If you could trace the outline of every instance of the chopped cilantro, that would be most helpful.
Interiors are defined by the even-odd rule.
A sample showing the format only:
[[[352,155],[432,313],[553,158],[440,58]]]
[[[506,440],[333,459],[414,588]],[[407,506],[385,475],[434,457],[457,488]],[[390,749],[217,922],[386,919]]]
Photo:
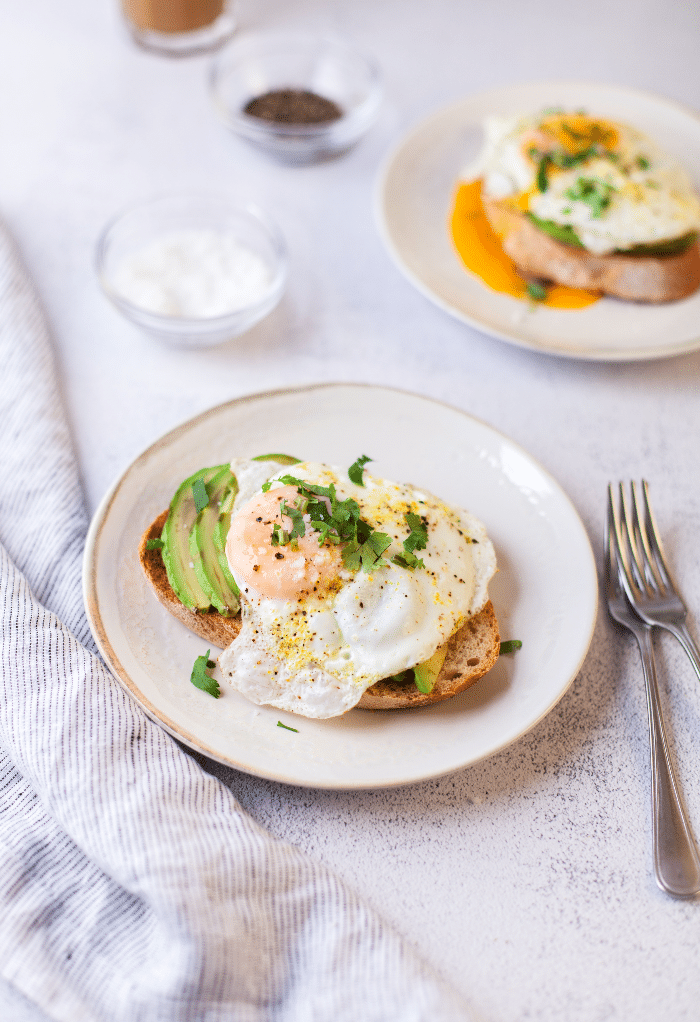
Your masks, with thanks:
[[[526,284],[526,291],[529,297],[534,301],[544,301],[547,297],[547,291],[544,285],[538,282],[532,281],[528,281]]]
[[[305,482],[291,475],[283,475],[277,480],[285,485],[295,485],[301,499],[291,506],[286,500],[281,505],[281,512],[292,518],[294,526],[290,533],[284,532],[279,525],[273,528],[272,545],[285,545],[304,533],[303,515],[308,513],[311,526],[319,533],[319,545],[328,542],[343,545],[342,556],[344,566],[350,570],[362,569],[368,571],[386,564],[381,555],[390,544],[391,540],[386,534],[377,532],[361,518],[359,504],[353,499],[339,500],[334,484],[327,487]]]
[[[548,188],[548,172],[550,167],[554,166],[560,169],[570,169],[583,163],[594,157],[600,157],[614,161],[618,159],[617,154],[605,148],[600,142],[596,141],[584,149],[571,153],[567,152],[563,147],[559,146],[544,152],[532,146],[528,151],[529,156],[537,165],[536,183],[539,192],[546,192]]]
[[[363,455],[358,458],[348,470],[348,475],[351,481],[357,485],[364,486],[363,475],[364,465],[368,462],[372,461],[373,459],[367,456]]]
[[[146,550],[161,550],[165,544],[161,538],[152,538],[146,541]]]
[[[552,161],[549,153],[545,153],[540,157],[539,162],[536,181],[538,190],[543,193],[547,191],[548,185],[547,170]]]
[[[500,655],[509,654],[514,652],[522,647],[522,640],[506,640],[501,642],[499,651]]]
[[[293,732],[298,733],[298,729],[288,726],[284,724],[280,721],[277,721],[277,726]]]
[[[192,684],[216,698],[220,697],[220,690],[218,682],[206,672],[215,667],[215,662],[209,659],[210,655],[210,648],[205,655],[196,658],[194,664],[190,679]]]
[[[198,513],[208,506],[209,502],[209,496],[206,489],[206,486],[202,478],[198,477],[192,482],[192,490],[195,507]]]
[[[649,169],[650,163],[646,157],[639,155],[636,160],[638,168],[645,171]]]
[[[578,132],[572,127],[566,123],[562,123],[561,127],[564,132],[571,138],[575,141],[583,141],[587,137],[585,133]]]
[[[409,512],[405,514],[405,520],[410,530],[409,535],[403,542],[403,553],[392,558],[392,562],[400,566],[411,570],[425,567],[423,560],[415,556],[414,551],[425,549],[427,542],[427,527],[424,521],[415,513]]]
[[[574,186],[566,190],[566,196],[574,200],[581,201],[590,207],[592,218],[599,218],[610,204],[612,194],[616,191],[615,187],[598,178],[579,177]]]
[[[285,498],[280,505],[280,513],[289,517],[292,521],[293,527],[289,535],[290,540],[296,537],[303,537],[305,534],[305,527],[304,514],[307,510],[308,502],[303,500],[299,502],[299,505],[291,504]]]
[[[278,482],[296,487],[300,498],[291,503],[285,499],[280,503],[280,513],[289,517],[294,525],[290,531],[284,530],[278,522],[272,526],[271,545],[277,547],[291,545],[296,549],[297,539],[305,535],[306,515],[311,526],[318,534],[320,546],[325,543],[342,544],[341,554],[344,567],[350,570],[361,570],[368,572],[388,564],[382,555],[391,544],[391,536],[377,531],[361,517],[359,504],[353,499],[339,500],[333,483],[327,487],[305,482],[291,475],[280,476]],[[404,517],[410,533],[403,543],[403,553],[392,558],[393,563],[410,570],[424,567],[424,563],[413,551],[425,549],[427,542],[427,526],[419,515],[409,512]],[[355,464],[361,474],[364,455]]]

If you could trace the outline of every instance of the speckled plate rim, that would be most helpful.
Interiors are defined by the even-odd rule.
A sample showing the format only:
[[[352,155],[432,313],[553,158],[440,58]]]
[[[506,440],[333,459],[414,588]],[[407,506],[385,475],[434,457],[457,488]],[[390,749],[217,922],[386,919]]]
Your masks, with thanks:
[[[119,682],[151,718],[185,745],[223,764],[268,779],[295,785],[332,789],[377,788],[406,784],[449,773],[499,752],[537,724],[561,699],[581,667],[593,635],[598,603],[597,575],[588,536],[571,502],[551,476],[519,446],[489,426],[454,407],[407,392],[363,384],[341,383],[312,385],[245,396],[210,409],[161,436],[130,464],[104,497],[90,524],[84,553],[83,586],[86,611],[98,648]],[[341,464],[383,425],[386,436],[394,436],[394,450],[380,451],[379,464],[401,463],[401,448],[413,464],[413,444],[420,441],[422,413],[431,413],[435,421],[457,433],[448,444],[448,458],[461,459],[464,468],[482,467],[489,486],[475,486],[471,508],[488,520],[489,502],[498,516],[493,537],[502,567],[491,592],[503,629],[527,627],[524,648],[514,657],[503,658],[484,680],[455,699],[416,711],[372,712],[356,710],[332,721],[311,721],[265,707],[254,707],[236,693],[227,693],[227,705],[238,715],[230,720],[239,739],[254,730],[253,752],[232,751],[228,735],[222,738],[219,719],[211,716],[221,704],[189,684],[189,670],[203,643],[156,603],[139,568],[127,582],[156,622],[153,639],[158,657],[161,641],[180,661],[176,698],[147,690],[154,667],[138,662],[129,646],[117,590],[125,568],[118,555],[119,539],[131,528],[130,547],[163,503],[162,494],[154,493],[150,509],[138,506],[146,469],[176,459],[196,431],[264,415],[265,427],[255,450],[243,450],[244,456],[272,448],[276,407],[284,418],[313,407],[340,421],[350,410],[368,424],[365,437],[355,421],[341,444]],[[268,741],[276,720],[298,728],[306,736],[291,735],[281,763],[277,753],[256,755],[257,743]],[[318,432],[318,415],[311,425],[302,425],[296,439]],[[417,461],[428,472],[429,445],[424,444]],[[533,588],[549,579],[554,591],[548,595]],[[342,750],[340,767],[328,758],[330,749]],[[177,483],[191,466],[182,463],[173,476]],[[572,569],[565,573],[559,567],[564,549]],[[459,478],[452,473],[448,489],[460,492]],[[168,630],[167,639],[158,638],[160,627]],[[480,735],[485,721],[492,731]]]
[[[474,142],[484,117],[490,114],[520,114],[549,105],[579,106],[638,126],[684,162],[700,191],[700,114],[678,102],[623,86],[590,82],[552,81],[523,83],[472,95],[438,110],[407,132],[385,159],[377,178],[374,203],[377,228],[394,263],[419,292],[448,314],[487,335],[527,349],[568,358],[603,361],[635,361],[676,356],[700,349],[700,292],[680,301],[654,307],[606,298],[582,310],[570,311],[537,307],[528,310],[520,300],[494,292],[464,268],[451,243],[448,224],[454,188],[461,170],[479,150]]]

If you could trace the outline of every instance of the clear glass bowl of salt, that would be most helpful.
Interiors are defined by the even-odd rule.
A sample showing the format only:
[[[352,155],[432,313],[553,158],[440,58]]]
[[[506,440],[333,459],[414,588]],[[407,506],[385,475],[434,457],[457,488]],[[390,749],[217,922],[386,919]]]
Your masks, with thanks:
[[[147,201],[122,212],[107,225],[99,239],[96,252],[96,272],[105,293],[116,308],[134,324],[166,342],[183,347],[205,347],[219,344],[248,330],[272,311],[282,296],[286,279],[287,262],[285,240],[277,227],[253,204],[237,205],[219,196],[195,195],[174,195]]]

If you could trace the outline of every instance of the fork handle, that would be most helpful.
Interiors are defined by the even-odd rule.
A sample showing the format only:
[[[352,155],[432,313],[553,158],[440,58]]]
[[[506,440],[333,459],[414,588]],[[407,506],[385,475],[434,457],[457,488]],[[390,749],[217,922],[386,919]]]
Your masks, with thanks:
[[[684,622],[678,623],[665,623],[661,625],[671,632],[680,642],[687,654],[698,677],[700,680],[700,651],[695,643],[688,630]]]
[[[652,788],[653,851],[655,873],[659,887],[675,897],[690,897],[700,892],[700,860],[682,804],[668,749],[659,696],[650,626],[635,630],[641,653],[646,688],[650,733]]]

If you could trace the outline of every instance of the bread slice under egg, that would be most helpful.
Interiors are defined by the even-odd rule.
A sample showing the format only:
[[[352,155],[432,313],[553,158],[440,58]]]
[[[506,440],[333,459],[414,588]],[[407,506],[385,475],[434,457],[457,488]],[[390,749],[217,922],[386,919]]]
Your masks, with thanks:
[[[503,249],[524,276],[544,280],[571,287],[600,292],[628,300],[651,303],[661,303],[688,297],[700,288],[700,244],[695,243],[680,254],[658,256],[617,254],[597,255],[558,241],[537,228],[523,213],[506,200],[490,199],[484,196],[483,201],[485,215],[492,229],[502,241]]]
[[[382,710],[417,707],[451,698],[471,686],[492,668],[499,656],[500,638],[498,623],[490,600],[482,610],[467,621],[449,640],[446,657],[442,668],[430,693],[421,693],[412,681],[400,682],[389,679],[378,681],[365,692],[358,704],[358,708]],[[147,579],[155,595],[164,607],[191,630],[213,646],[224,650],[237,636],[241,628],[240,614],[227,619],[214,610],[204,613],[196,613],[183,605],[170,586],[160,551],[156,549],[147,549],[147,541],[159,538],[168,513],[167,509],[153,521],[143,534],[139,549],[139,558]]]

